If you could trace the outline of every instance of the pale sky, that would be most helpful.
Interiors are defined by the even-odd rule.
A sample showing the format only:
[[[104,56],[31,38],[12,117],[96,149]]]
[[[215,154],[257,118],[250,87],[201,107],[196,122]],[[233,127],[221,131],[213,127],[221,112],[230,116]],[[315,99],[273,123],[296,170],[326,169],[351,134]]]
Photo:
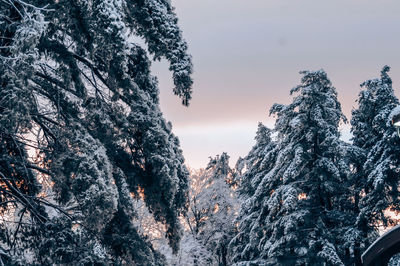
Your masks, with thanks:
[[[226,151],[231,157],[232,166],[239,156],[245,156],[253,145],[258,121],[273,127],[273,118],[268,116],[268,111],[273,103],[290,103],[292,98],[289,94],[290,89],[300,83],[299,70],[317,70],[323,68],[337,90],[345,115],[350,119],[351,108],[356,107],[355,101],[360,90],[359,84],[368,79],[378,77],[382,66],[388,63],[392,68],[390,73],[397,96],[400,85],[400,0],[394,0],[262,0],[172,0],[179,18],[179,22],[193,58],[194,68],[194,91],[191,105],[187,108],[182,106],[179,99],[172,93],[172,75],[168,70],[168,65],[164,62],[153,64],[153,72],[159,79],[161,94],[161,107],[166,119],[172,122],[175,134],[179,137],[186,161],[189,166],[195,168],[205,167],[209,157]]]

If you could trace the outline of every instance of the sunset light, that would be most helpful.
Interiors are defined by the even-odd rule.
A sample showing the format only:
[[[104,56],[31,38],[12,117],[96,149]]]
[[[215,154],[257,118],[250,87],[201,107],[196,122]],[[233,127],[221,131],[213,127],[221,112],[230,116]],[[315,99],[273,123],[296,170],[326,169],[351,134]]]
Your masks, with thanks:
[[[0,0],[0,266],[42,265],[213,266],[267,266],[318,265],[353,266],[400,265],[400,33],[400,0],[344,0],[329,1],[307,0],[217,0]]]

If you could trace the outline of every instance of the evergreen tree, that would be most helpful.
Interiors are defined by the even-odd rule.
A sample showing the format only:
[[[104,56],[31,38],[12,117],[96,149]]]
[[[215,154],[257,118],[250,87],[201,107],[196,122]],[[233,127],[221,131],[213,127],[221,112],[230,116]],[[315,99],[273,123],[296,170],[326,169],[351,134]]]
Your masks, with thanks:
[[[6,0],[0,2],[0,178],[1,212],[11,219],[11,224],[2,223],[0,239],[5,255],[0,254],[4,261],[26,254],[41,264],[125,264],[150,265],[163,264],[163,259],[139,233],[132,221],[135,215],[132,197],[142,193],[146,204],[156,220],[166,225],[166,234],[173,250],[177,252],[180,235],[178,216],[184,213],[186,206],[188,174],[177,138],[172,134],[171,125],[163,119],[159,106],[157,81],[150,73],[150,63],[144,47],[134,43],[132,36],[144,38],[147,49],[157,60],[165,58],[169,61],[175,86],[174,91],[187,106],[191,97],[192,73],[191,57],[187,54],[187,46],[177,25],[177,18],[169,0],[91,0],[87,1],[59,0]]]
[[[382,217],[384,217],[383,212],[391,204],[385,203],[380,206],[376,206],[378,198],[371,199],[373,188],[373,176],[370,176],[372,168],[365,163],[368,158],[377,156],[373,150],[375,145],[385,138],[387,129],[391,135],[394,131],[388,121],[390,112],[398,103],[392,88],[392,82],[388,74],[390,67],[384,66],[382,70],[380,79],[369,80],[361,84],[362,90],[359,95],[358,101],[358,108],[352,111],[351,128],[353,135],[352,141],[353,143],[352,151],[347,157],[351,166],[352,173],[350,185],[354,200],[352,210],[356,216],[354,230],[350,235],[353,242],[355,264],[360,265],[362,251],[368,247],[378,235],[378,225],[383,223]],[[387,197],[381,194],[383,198]],[[366,193],[369,196],[365,197]]]
[[[354,145],[363,149],[368,153],[378,140],[382,138],[384,132],[383,128],[387,125],[387,117],[393,108],[397,105],[398,101],[394,94],[392,86],[392,81],[388,74],[390,67],[384,66],[382,70],[380,79],[374,79],[363,82],[360,86],[365,89],[359,93],[358,101],[358,108],[352,111],[351,128],[353,135],[352,141]],[[386,118],[381,116],[386,114]]]
[[[359,105],[358,109],[353,111],[352,123],[353,141],[354,145],[360,149],[365,155],[356,162],[357,170],[354,178],[355,190],[359,198],[358,202],[359,212],[357,220],[357,225],[363,238],[369,241],[360,247],[364,250],[378,236],[379,226],[384,226],[393,225],[394,221],[384,212],[388,210],[399,211],[400,196],[398,191],[399,181],[400,162],[399,157],[400,146],[400,141],[391,122],[392,116],[390,112],[400,103],[394,94],[392,86],[392,81],[388,74],[390,67],[384,66],[381,72],[381,78],[369,80],[360,85],[365,89],[360,93],[358,101]]]
[[[273,186],[273,184],[265,183],[268,180],[264,178],[273,167],[276,159],[276,143],[272,141],[271,136],[272,131],[266,127],[261,123],[259,123],[255,139],[256,143],[246,157],[238,161],[237,169],[245,168],[245,172],[240,175],[239,180],[238,192],[241,203],[241,207],[236,221],[237,225],[237,234],[229,245],[230,247],[230,254],[233,261],[242,260],[252,257],[257,256],[259,251],[256,247],[260,239],[257,236],[261,230],[260,223],[260,216],[257,216],[256,208],[251,202],[262,201],[265,195],[258,193],[259,199],[252,198],[259,186]],[[271,188],[264,188],[267,190]]]
[[[252,148],[248,155],[240,162],[246,170],[240,177],[240,185],[238,191],[242,197],[247,198],[253,195],[263,178],[272,168],[274,164],[275,160],[275,153],[276,143],[272,141],[271,137],[272,131],[261,123],[259,123],[258,128],[255,139],[256,143]],[[237,166],[238,169],[241,166]]]
[[[346,178],[346,165],[342,158],[343,143],[339,139],[338,125],[341,119],[345,119],[341,112],[340,104],[335,90],[324,71],[320,70],[315,72],[301,72],[303,76],[301,84],[290,91],[298,94],[290,105],[275,104],[271,109],[271,113],[277,115],[275,129],[278,133],[277,140],[277,152],[274,166],[263,178],[252,197],[245,204],[241,209],[252,209],[241,221],[254,220],[254,223],[247,223],[251,228],[240,228],[251,233],[245,251],[241,254],[233,254],[236,263],[246,265],[321,265],[325,263],[329,265],[344,265],[345,250],[342,246],[344,232],[347,228],[347,221],[349,217],[341,209],[341,202],[345,193],[342,183]],[[247,241],[239,235],[231,241],[231,245],[242,245]]]

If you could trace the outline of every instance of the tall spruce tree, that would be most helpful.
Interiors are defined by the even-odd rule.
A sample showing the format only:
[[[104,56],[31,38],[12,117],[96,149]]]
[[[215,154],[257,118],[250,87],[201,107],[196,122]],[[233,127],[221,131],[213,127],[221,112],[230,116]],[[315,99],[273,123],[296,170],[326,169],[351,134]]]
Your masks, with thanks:
[[[366,248],[378,234],[379,226],[387,226],[395,224],[390,215],[385,214],[386,210],[399,211],[400,195],[398,189],[399,185],[400,159],[399,155],[400,149],[400,140],[397,135],[394,128],[391,124],[391,111],[400,103],[394,94],[392,86],[392,81],[388,74],[390,67],[384,66],[381,72],[381,78],[369,80],[360,85],[365,89],[360,92],[358,101],[359,105],[357,109],[353,111],[352,123],[353,141],[354,145],[361,149],[366,156],[356,163],[357,165],[356,179],[353,183],[357,184],[355,189],[360,196],[359,205],[359,213],[357,221],[359,229],[364,239],[368,239],[368,242],[360,248]]]
[[[355,264],[361,265],[361,254],[373,241],[378,235],[378,226],[382,225],[389,225],[383,212],[392,204],[386,200],[389,191],[381,188],[391,186],[390,181],[388,183],[379,185],[375,191],[374,179],[378,177],[377,173],[378,171],[385,181],[388,174],[381,169],[375,169],[378,165],[374,163],[382,154],[382,152],[394,152],[389,150],[383,151],[389,147],[381,147],[380,153],[376,154],[377,148],[387,141],[387,145],[396,145],[396,139],[393,134],[394,130],[388,121],[390,113],[394,107],[398,105],[398,100],[395,96],[393,91],[391,79],[388,74],[390,67],[384,66],[381,72],[381,78],[369,80],[361,84],[362,90],[359,95],[358,101],[358,108],[352,111],[351,128],[353,135],[352,141],[353,145],[352,152],[347,157],[352,169],[351,180],[350,184],[354,199],[353,210],[354,214],[358,216],[355,222],[353,236]],[[390,147],[391,150],[396,147]]]
[[[261,181],[264,176],[270,171],[274,164],[275,160],[275,152],[276,144],[271,138],[272,131],[261,123],[259,123],[255,138],[256,144],[252,148],[248,155],[240,162],[246,170],[239,178],[240,185],[238,191],[242,197],[247,198],[253,195]]]
[[[347,221],[349,217],[341,209],[341,202],[345,193],[342,183],[347,177],[345,162],[341,158],[344,145],[339,138],[338,126],[341,119],[345,119],[341,111],[336,92],[324,71],[320,70],[315,72],[302,71],[303,77],[300,85],[291,90],[291,94],[298,93],[290,105],[275,104],[271,109],[271,113],[277,115],[275,129],[278,133],[277,140],[277,154],[273,168],[265,175],[252,196],[243,208],[251,209],[247,217],[243,217],[242,221],[253,220],[257,222],[249,223],[250,229],[240,228],[251,232],[248,246],[245,251],[239,255],[234,254],[235,261],[239,265],[321,265],[325,263],[329,265],[343,265],[345,261],[345,251],[341,244],[343,240],[343,234],[347,228]],[[240,245],[246,240],[239,234],[238,238],[232,240],[231,246]]]
[[[252,204],[258,201],[262,202],[265,195],[258,193],[259,199],[253,197],[259,186],[274,186],[274,184],[267,182],[268,180],[264,178],[274,166],[276,155],[276,143],[271,138],[272,131],[261,123],[259,123],[255,139],[256,143],[247,156],[239,161],[237,168],[244,168],[245,172],[239,175],[238,195],[240,198],[241,205],[238,216],[236,220],[237,226],[237,233],[230,243],[230,254],[232,261],[248,260],[246,259],[256,256],[259,252],[257,245],[260,240],[258,237],[262,228],[260,225],[260,214],[257,212],[260,207]],[[265,187],[265,191],[272,188]]]
[[[2,215],[7,217],[0,225],[1,258],[4,262],[28,264],[34,261],[42,265],[65,264],[109,264],[152,265],[163,264],[163,259],[137,231],[132,221],[136,213],[131,198],[141,193],[155,220],[166,225],[166,234],[173,249],[177,251],[180,235],[177,217],[185,211],[188,177],[178,139],[171,133],[171,125],[163,119],[159,106],[157,81],[150,73],[150,63],[145,48],[157,59],[165,58],[169,61],[175,86],[175,92],[186,106],[191,98],[192,66],[186,44],[177,25],[177,18],[168,0],[5,0],[0,2],[0,207]],[[133,36],[143,38],[147,44],[144,48],[133,42]]]

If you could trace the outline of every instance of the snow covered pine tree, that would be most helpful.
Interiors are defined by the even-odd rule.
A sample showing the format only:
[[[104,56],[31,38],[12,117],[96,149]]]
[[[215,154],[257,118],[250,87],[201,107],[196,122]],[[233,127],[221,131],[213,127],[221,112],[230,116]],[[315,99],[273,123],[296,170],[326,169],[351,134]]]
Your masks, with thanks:
[[[384,226],[393,225],[394,221],[385,212],[386,210],[399,211],[400,195],[398,190],[399,184],[400,160],[400,141],[391,123],[391,112],[400,103],[394,94],[392,86],[392,81],[388,74],[390,67],[384,66],[381,72],[381,78],[369,80],[360,85],[365,89],[360,92],[358,100],[358,109],[352,111],[352,121],[351,119],[354,146],[361,150],[363,156],[353,156],[353,158],[358,159],[353,162],[355,166],[354,173],[352,177],[354,186],[358,216],[356,223],[358,243],[356,243],[356,248],[361,249],[360,253],[367,248],[378,235],[379,226]],[[360,254],[358,254],[356,260],[360,262]]]
[[[238,186],[239,201],[242,202],[237,220],[237,234],[232,240],[229,245],[230,258],[234,261],[246,260],[257,255],[259,251],[257,247],[260,240],[258,236],[262,229],[263,217],[259,211],[259,204],[264,200],[265,194],[258,193],[259,198],[254,197],[258,187],[263,187],[264,190],[270,190],[269,186],[273,186],[273,183],[268,183],[265,177],[274,165],[276,157],[276,144],[271,138],[272,131],[261,123],[259,123],[255,139],[256,143],[246,157],[238,161],[237,170],[245,169],[244,173],[239,175]]]
[[[87,265],[100,264],[161,265],[164,260],[138,232],[132,222],[135,212],[131,198],[141,194],[156,220],[165,223],[170,246],[177,251],[181,231],[176,217],[185,212],[188,176],[178,139],[171,133],[171,124],[164,120],[159,108],[157,81],[150,73],[150,62],[144,48],[133,42],[132,35],[145,39],[149,52],[157,59],[165,58],[169,61],[175,86],[174,91],[187,106],[191,97],[192,67],[186,44],[177,25],[177,18],[168,0],[4,0],[0,4],[0,206],[1,210],[0,237],[0,257],[3,264],[34,264],[47,265],[60,264]]]
[[[257,186],[254,195],[244,202],[242,209],[248,208],[247,216],[242,215],[239,227],[241,231],[250,232],[250,239],[243,252],[234,246],[246,243],[245,238],[239,234],[231,243],[234,259],[237,265],[322,265],[326,263],[330,265],[343,265],[344,251],[340,244],[343,240],[343,231],[346,227],[347,216],[340,207],[343,189],[341,182],[347,178],[346,166],[341,162],[343,143],[339,139],[338,125],[341,119],[345,119],[341,112],[340,104],[335,90],[324,71],[320,70],[315,72],[301,72],[303,76],[301,84],[293,89],[290,93],[298,93],[291,104],[285,105],[275,104],[271,109],[271,113],[277,114],[275,129],[278,133],[276,147],[276,157],[275,162],[271,170],[263,176],[261,181],[254,182]]]

